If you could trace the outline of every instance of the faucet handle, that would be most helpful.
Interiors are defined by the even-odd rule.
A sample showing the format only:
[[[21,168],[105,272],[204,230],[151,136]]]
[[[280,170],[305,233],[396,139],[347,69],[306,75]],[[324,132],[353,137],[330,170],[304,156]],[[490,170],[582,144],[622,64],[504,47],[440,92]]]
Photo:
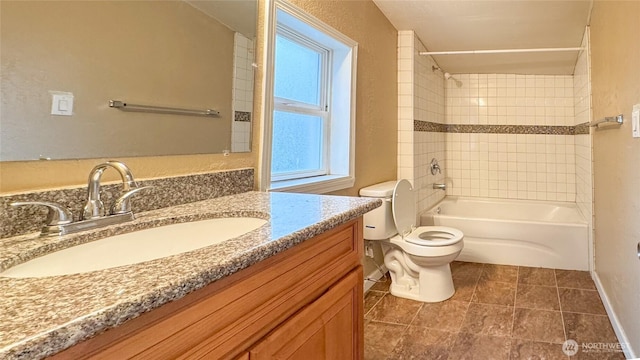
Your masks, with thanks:
[[[430,170],[432,175],[436,175],[436,173],[441,174],[441,169],[436,158],[432,158],[430,165]]]
[[[73,218],[71,211],[67,208],[59,204],[51,202],[25,201],[27,202],[15,202],[8,204],[11,206],[24,206],[31,205],[44,206],[48,208],[47,222],[46,226],[53,226],[67,224],[72,222]]]
[[[117,199],[113,203],[110,210],[112,215],[128,213],[131,212],[131,205],[130,198],[134,195],[140,191],[152,188],[152,186],[142,186],[144,187],[139,187],[131,189],[132,190],[127,191],[123,194]]]

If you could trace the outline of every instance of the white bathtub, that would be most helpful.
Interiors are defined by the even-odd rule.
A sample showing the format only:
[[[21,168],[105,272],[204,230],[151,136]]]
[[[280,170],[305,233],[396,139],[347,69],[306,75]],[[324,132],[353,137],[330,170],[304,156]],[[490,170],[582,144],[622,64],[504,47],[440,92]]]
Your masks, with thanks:
[[[447,197],[437,205],[421,215],[420,224],[446,226],[456,228],[464,232],[464,248],[456,260],[498,264],[577,270],[588,270],[589,264],[588,225],[579,212],[577,206],[571,203],[455,197]]]

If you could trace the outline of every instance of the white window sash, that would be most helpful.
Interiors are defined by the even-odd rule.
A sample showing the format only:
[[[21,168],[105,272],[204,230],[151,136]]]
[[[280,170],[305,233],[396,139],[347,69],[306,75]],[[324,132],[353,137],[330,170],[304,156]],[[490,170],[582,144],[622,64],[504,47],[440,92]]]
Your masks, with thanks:
[[[319,53],[321,61],[319,78],[319,105],[311,104],[290,99],[278,97],[274,97],[274,114],[276,111],[315,116],[322,118],[322,134],[320,154],[321,162],[320,169],[285,172],[275,174],[271,172],[271,181],[274,182],[287,180],[300,179],[322,176],[330,174],[329,162],[330,156],[330,115],[328,103],[329,96],[330,74],[329,67],[331,59],[331,51],[312,40],[283,25],[279,24],[276,30],[277,35],[283,36],[290,40]]]
[[[330,115],[327,111],[321,111],[303,108],[296,108],[289,106],[275,104],[274,112],[277,111],[295,113],[306,115],[319,116],[322,120],[323,128],[321,148],[321,167],[317,170],[306,170],[286,172],[276,173],[277,174],[271,173],[271,181],[274,182],[286,180],[298,179],[322,176],[330,174],[329,164],[328,160],[330,155],[329,140],[330,137],[328,131],[329,131]]]

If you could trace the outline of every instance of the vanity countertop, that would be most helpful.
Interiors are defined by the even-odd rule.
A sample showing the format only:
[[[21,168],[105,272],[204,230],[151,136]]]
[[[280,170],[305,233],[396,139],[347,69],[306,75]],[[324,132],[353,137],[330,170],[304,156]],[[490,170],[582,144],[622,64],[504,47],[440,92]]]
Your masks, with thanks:
[[[16,264],[58,249],[112,235],[152,226],[224,216],[253,216],[268,219],[268,223],[253,231],[225,242],[189,252],[138,264],[79,274],[39,278],[19,279],[0,277],[0,359],[39,359],[53,354],[153,309],[272,256],[380,206],[381,200],[364,198],[280,193],[250,192],[141,213],[132,222],[76,234],[50,238],[40,238],[35,234],[0,239],[0,271]]]

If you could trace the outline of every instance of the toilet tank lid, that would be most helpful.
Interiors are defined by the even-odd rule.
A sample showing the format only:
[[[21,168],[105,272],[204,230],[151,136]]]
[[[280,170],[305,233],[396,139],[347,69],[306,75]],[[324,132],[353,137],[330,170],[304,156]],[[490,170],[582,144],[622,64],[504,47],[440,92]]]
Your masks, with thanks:
[[[370,197],[383,198],[391,197],[393,193],[394,188],[397,182],[396,180],[391,180],[393,181],[389,181],[372,185],[367,187],[362,188],[359,192],[360,196]]]

